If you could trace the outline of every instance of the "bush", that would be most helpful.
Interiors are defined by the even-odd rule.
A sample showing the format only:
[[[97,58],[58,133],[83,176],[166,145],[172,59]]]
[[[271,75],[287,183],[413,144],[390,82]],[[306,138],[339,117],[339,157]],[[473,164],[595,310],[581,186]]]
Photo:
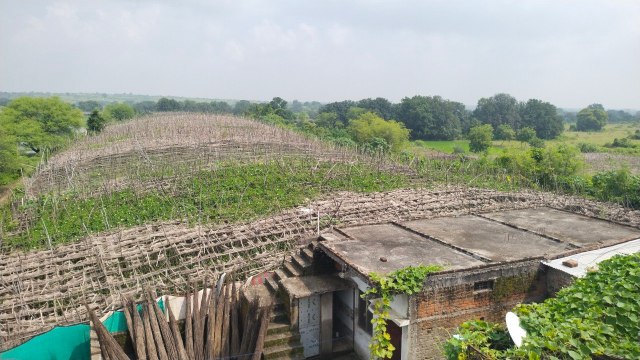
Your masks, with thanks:
[[[497,127],[495,134],[495,139],[498,140],[512,140],[514,139],[516,134],[512,127],[506,124],[502,124]]]
[[[528,143],[531,147],[536,148],[544,148],[545,146],[545,144],[543,140],[535,136],[529,140]]]
[[[516,138],[519,141],[524,142],[528,142],[535,137],[536,137],[536,133],[534,129],[529,127],[524,127],[518,131]]]
[[[110,103],[104,107],[103,114],[104,117],[109,120],[122,121],[130,119],[135,116],[135,111],[133,107],[125,103]]]
[[[486,125],[477,126],[470,129],[468,136],[470,142],[469,146],[471,151],[477,153],[482,152],[486,152],[492,144],[493,134],[493,129],[491,125],[485,124]]]
[[[591,153],[598,152],[599,150],[598,146],[594,144],[590,143],[580,143],[579,142],[578,147],[581,153]]]
[[[620,138],[622,139],[615,138],[613,142],[609,144],[606,144],[605,147],[612,148],[634,148],[637,146],[631,142],[629,138]]]
[[[455,145],[453,150],[453,154],[464,154],[466,152],[464,148],[463,147],[459,145]]]
[[[402,146],[409,140],[409,130],[401,123],[391,120],[385,120],[372,112],[366,112],[350,122],[348,130],[352,137],[357,143],[371,147],[381,148],[382,143],[378,140],[384,140],[385,146],[383,147],[395,151],[399,151]]]
[[[102,131],[105,127],[106,121],[100,114],[98,110],[93,110],[87,120],[87,130],[94,133],[98,133]]]

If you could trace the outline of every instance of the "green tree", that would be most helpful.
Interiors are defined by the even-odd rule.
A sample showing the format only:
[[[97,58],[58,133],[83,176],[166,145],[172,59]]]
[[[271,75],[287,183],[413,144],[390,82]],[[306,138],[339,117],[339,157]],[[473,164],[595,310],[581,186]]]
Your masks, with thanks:
[[[94,110],[100,110],[103,106],[98,102],[94,100],[88,100],[86,101],[81,101],[76,104],[77,107],[81,110],[85,112],[90,112]]]
[[[395,109],[393,104],[388,100],[379,96],[378,98],[372,99],[371,98],[359,100],[357,103],[357,107],[368,110],[374,112],[379,116],[386,120],[394,118],[395,114]]]
[[[493,136],[493,130],[492,126],[488,124],[484,124],[473,128],[469,130],[468,138],[470,142],[469,146],[471,151],[476,153],[483,152],[487,151],[492,144]]]
[[[5,185],[18,177],[19,164],[17,150],[17,143],[15,138],[0,122],[0,185]]]
[[[109,120],[122,121],[130,119],[135,116],[135,111],[133,107],[125,103],[110,103],[104,107],[103,114],[104,117]]]
[[[521,129],[517,132],[516,140],[523,142],[528,142],[534,138],[536,137],[536,133],[534,129],[529,127],[525,127]]]
[[[521,108],[521,122],[522,126],[533,128],[535,131],[538,138],[545,139],[553,139],[560,135],[564,129],[563,118],[558,113],[558,109],[550,103],[535,99],[529,99]]]
[[[402,124],[393,120],[385,120],[372,112],[367,112],[350,122],[348,130],[354,140],[360,144],[375,144],[376,146],[380,144],[380,140],[373,140],[376,138],[384,140],[392,151],[398,151],[409,138],[409,130]]]
[[[100,114],[98,110],[93,110],[87,120],[87,129],[91,132],[97,133],[101,132],[104,128],[106,124],[106,120]]]
[[[181,103],[173,99],[163,98],[162,98],[158,100],[157,105],[156,107],[157,111],[164,112],[179,111],[183,108],[182,107]]]
[[[431,97],[419,96],[415,96],[410,98],[403,98],[399,106],[397,115],[399,120],[409,128],[414,139],[437,140],[454,140],[461,132],[461,117],[465,110],[462,104],[449,101],[437,96]]]
[[[606,125],[608,118],[607,114],[602,107],[602,105],[597,104],[593,104],[582,110],[577,114],[576,126],[577,131],[599,131]]]
[[[251,102],[250,102],[246,100],[240,100],[234,104],[233,110],[233,114],[238,115],[243,115],[248,111],[251,106]]]
[[[333,112],[323,112],[319,113],[315,121],[318,126],[330,129],[340,128],[344,127],[343,123],[339,120],[337,114]]]
[[[513,128],[510,126],[506,124],[502,124],[497,127],[495,135],[495,139],[498,140],[511,140],[515,139],[516,134]]]
[[[13,100],[4,108],[0,112],[0,123],[8,133],[15,137],[17,142],[22,144],[37,152],[43,149],[54,150],[60,147],[81,127],[84,117],[82,111],[56,97],[46,98],[38,98],[22,97]]]
[[[477,106],[473,113],[474,117],[484,124],[490,124],[495,129],[502,124],[506,124],[510,126],[514,129],[519,129],[521,125],[520,106],[517,100],[509,94],[501,93],[488,98],[481,98],[478,102]]]
[[[341,121],[345,126],[348,125],[348,110],[353,107],[357,105],[354,101],[348,100],[344,101],[331,103],[324,105],[319,109],[319,113],[331,112],[335,113],[339,121]]]

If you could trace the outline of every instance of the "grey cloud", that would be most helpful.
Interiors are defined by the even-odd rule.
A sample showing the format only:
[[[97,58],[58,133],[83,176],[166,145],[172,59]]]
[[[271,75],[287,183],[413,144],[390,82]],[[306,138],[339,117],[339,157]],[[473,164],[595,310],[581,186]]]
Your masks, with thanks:
[[[481,97],[506,91],[521,99],[536,97],[567,107],[580,107],[596,101],[611,107],[640,108],[640,3],[632,1],[327,1],[116,1],[0,2],[0,89],[6,91],[125,92],[223,98],[267,99],[276,96],[292,99],[328,101],[380,96],[396,101],[405,96],[437,94],[472,105]]]

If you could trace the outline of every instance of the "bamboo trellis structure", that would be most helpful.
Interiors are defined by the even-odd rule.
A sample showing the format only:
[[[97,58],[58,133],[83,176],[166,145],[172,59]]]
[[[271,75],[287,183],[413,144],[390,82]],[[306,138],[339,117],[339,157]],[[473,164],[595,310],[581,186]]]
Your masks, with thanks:
[[[58,325],[87,321],[87,312],[81,304],[85,302],[100,314],[121,307],[120,294],[130,295],[141,294],[144,286],[151,286],[163,294],[185,293],[194,281],[201,284],[205,278],[215,278],[219,273],[230,272],[241,278],[276,269],[282,261],[297,245],[314,237],[321,231],[335,225],[348,226],[468,214],[511,209],[547,206],[569,210],[576,213],[608,219],[640,227],[640,211],[633,211],[614,204],[605,204],[572,197],[530,192],[508,193],[476,189],[445,188],[437,190],[412,189],[368,194],[338,193],[326,199],[311,202],[303,209],[292,209],[259,221],[238,225],[208,226],[171,222],[152,224],[90,236],[78,243],[27,253],[14,253],[3,255],[0,262],[0,342],[5,349]]]

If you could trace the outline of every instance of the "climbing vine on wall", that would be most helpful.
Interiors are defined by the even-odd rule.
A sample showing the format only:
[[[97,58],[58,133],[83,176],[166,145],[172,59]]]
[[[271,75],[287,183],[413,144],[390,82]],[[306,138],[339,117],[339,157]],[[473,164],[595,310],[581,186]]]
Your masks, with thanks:
[[[514,310],[520,317],[520,322],[527,332],[523,345],[516,349],[510,340],[505,344],[508,334],[502,326],[477,321],[464,323],[459,328],[459,336],[450,339],[445,346],[445,352],[449,360],[463,360],[477,357],[479,352],[484,358],[495,359],[589,359],[595,357],[629,359],[640,359],[640,253],[616,257],[600,262],[598,271],[592,272],[557,293],[556,297],[548,299],[542,303],[520,305]]]
[[[438,265],[418,266],[409,266],[395,271],[385,276],[373,272],[369,274],[372,284],[371,288],[361,295],[363,298],[374,299],[373,316],[372,322],[373,326],[373,333],[371,342],[369,346],[372,359],[380,359],[391,358],[395,349],[391,342],[391,337],[387,330],[387,322],[389,319],[389,312],[391,303],[396,295],[401,294],[412,295],[422,290],[423,284],[426,277],[431,273],[442,270],[442,267]]]

